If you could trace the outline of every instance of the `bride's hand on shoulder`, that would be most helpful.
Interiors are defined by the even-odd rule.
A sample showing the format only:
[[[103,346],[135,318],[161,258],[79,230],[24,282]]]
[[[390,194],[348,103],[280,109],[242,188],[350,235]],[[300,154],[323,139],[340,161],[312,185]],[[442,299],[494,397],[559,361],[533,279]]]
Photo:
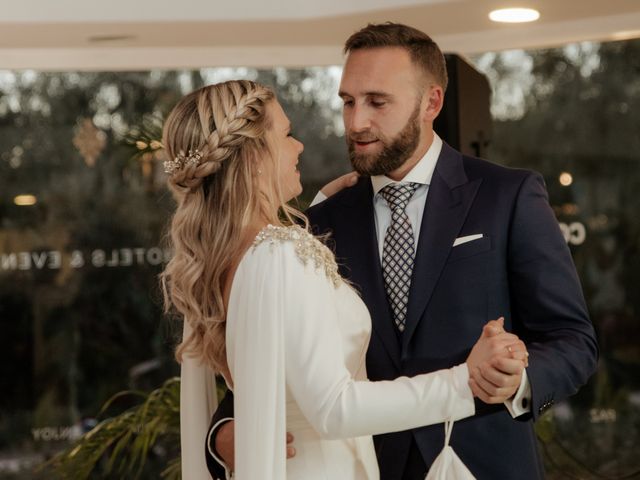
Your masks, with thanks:
[[[358,172],[350,172],[335,179],[328,183],[323,187],[321,188],[321,192],[328,198],[334,195],[344,189],[353,186],[357,183],[359,176]]]

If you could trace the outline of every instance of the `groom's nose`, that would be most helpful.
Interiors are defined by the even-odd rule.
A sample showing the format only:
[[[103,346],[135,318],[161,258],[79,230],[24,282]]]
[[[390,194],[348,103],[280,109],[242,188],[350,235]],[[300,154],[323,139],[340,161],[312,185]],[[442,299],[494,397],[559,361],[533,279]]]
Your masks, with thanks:
[[[371,128],[370,116],[366,107],[362,106],[354,105],[347,114],[345,112],[345,127],[348,132],[355,133],[367,131]]]

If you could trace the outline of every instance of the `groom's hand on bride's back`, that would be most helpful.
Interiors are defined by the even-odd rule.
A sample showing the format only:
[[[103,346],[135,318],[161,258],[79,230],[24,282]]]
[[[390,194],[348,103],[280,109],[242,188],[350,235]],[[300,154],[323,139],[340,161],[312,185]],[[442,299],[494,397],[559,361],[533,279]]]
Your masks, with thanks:
[[[215,448],[216,452],[221,458],[229,469],[234,470],[234,421],[232,420],[222,425],[217,432],[215,440]],[[293,446],[294,436],[287,432],[286,442],[287,446],[287,458],[291,458],[295,456],[296,452]]]
[[[295,447],[293,447],[294,436],[291,433],[287,432],[286,440],[287,444],[286,453],[287,451],[287,458],[291,458],[295,456],[296,452]]]

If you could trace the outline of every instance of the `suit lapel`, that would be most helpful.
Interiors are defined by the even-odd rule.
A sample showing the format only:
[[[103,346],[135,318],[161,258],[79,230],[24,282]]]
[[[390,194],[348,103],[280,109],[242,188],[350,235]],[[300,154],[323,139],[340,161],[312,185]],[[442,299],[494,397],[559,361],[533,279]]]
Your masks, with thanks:
[[[402,339],[402,357],[406,355],[409,342],[430,299],[452,247],[454,241],[461,229],[470,207],[481,183],[480,179],[469,182],[464,171],[461,154],[444,143],[430,186],[423,215],[408,301],[406,326]]]
[[[378,248],[374,214],[372,185],[370,178],[362,178],[352,190],[350,195],[343,197],[341,208],[335,211],[335,216],[331,222],[336,226],[335,234],[338,262],[341,262],[341,257],[348,260],[348,267],[346,275],[360,291],[364,302],[370,311],[374,333],[378,335],[396,367],[400,369],[400,348],[384,286]]]

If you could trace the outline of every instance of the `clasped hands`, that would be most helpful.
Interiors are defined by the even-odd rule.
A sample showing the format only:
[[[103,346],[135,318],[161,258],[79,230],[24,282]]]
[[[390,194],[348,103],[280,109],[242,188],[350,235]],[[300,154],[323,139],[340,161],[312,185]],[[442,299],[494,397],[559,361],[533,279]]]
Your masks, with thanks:
[[[472,349],[466,361],[469,372],[469,384],[474,396],[489,404],[497,404],[502,403],[514,396],[520,386],[524,369],[528,366],[528,354],[525,344],[515,335],[504,331],[504,320],[501,316],[498,320],[489,321],[483,328],[482,334]]]

